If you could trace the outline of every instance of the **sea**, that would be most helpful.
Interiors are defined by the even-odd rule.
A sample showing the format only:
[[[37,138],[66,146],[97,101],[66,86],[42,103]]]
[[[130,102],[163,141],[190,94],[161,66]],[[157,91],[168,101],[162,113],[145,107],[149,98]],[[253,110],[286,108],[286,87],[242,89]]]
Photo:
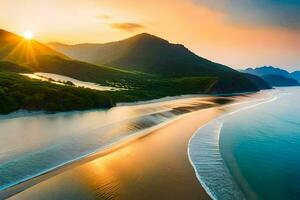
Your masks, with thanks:
[[[233,111],[229,111],[225,114],[199,129],[190,140],[188,152],[190,160],[194,168],[199,181],[213,199],[227,200],[242,199],[291,200],[300,198],[300,87],[293,87],[291,88],[277,88],[275,92],[271,96],[266,99],[240,105],[240,108]]]

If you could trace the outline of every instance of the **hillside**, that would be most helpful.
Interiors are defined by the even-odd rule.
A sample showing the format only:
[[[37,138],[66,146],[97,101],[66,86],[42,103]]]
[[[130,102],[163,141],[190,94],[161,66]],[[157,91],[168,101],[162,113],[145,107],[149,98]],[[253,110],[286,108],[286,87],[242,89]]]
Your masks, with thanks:
[[[34,80],[28,78],[14,73],[0,70],[0,114],[5,114],[22,109],[33,111],[38,111],[42,110],[47,111],[59,111],[82,110],[96,108],[106,108],[114,106],[112,101],[107,92],[101,92],[93,90],[68,86],[57,85],[49,82]]]
[[[58,56],[65,59],[68,59],[68,57],[62,54],[35,40],[27,40],[22,37],[10,32],[0,29],[0,60],[6,61],[10,61],[18,64],[25,65],[36,64],[38,61],[38,57],[41,56],[45,55],[52,56]]]
[[[299,83],[300,81],[300,71],[297,71],[293,72],[290,74],[292,78],[298,81]]]
[[[66,54],[70,57],[99,65],[103,65],[114,66],[120,69],[131,71],[136,71],[164,77],[193,77],[197,76],[204,77],[213,77],[216,79],[216,83],[212,90],[217,93],[243,92],[246,91],[257,91],[258,89],[255,85],[242,74],[226,66],[212,62],[208,60],[198,56],[180,44],[172,44],[165,40],[149,34],[143,33],[124,40],[102,44],[89,44],[67,45],[55,43],[47,44],[51,47]]]
[[[281,87],[296,86],[300,86],[300,83],[297,81],[291,78],[287,78],[283,76],[279,75],[274,75],[270,74],[272,75],[265,75],[261,76],[268,84],[274,87]]]
[[[210,78],[215,80],[211,86],[203,90],[202,86],[194,89],[195,92],[216,93],[223,93],[242,92],[257,91],[258,89],[254,84],[240,73],[228,67],[214,63],[197,56],[181,45],[171,44],[167,41],[148,34],[141,34],[119,42],[114,42],[105,44],[107,62],[104,64],[116,66],[113,68],[100,65],[95,65],[84,62],[71,59],[63,54],[56,51],[37,41],[31,40],[27,40],[15,34],[1,30],[1,44],[6,47],[1,50],[3,56],[0,59],[1,61],[10,61],[27,67],[34,71],[53,73],[69,76],[80,80],[93,82],[105,85],[139,89],[140,90],[155,90],[148,87],[153,82],[157,83],[160,80],[164,81],[173,78],[178,79],[186,77]],[[27,43],[22,50],[19,50],[19,44]],[[125,61],[127,68],[119,65]]]
[[[96,65],[73,59],[34,40],[26,40],[19,36],[12,33],[1,30],[0,38],[1,44],[0,50],[1,54],[0,61],[0,80],[1,104],[3,108],[0,113],[5,113],[19,109],[58,111],[76,110],[105,107],[109,107],[119,102],[128,102],[146,100],[185,94],[226,93],[258,91],[258,86],[242,74],[228,67],[211,62],[194,54],[181,45],[175,45],[151,35],[142,34],[119,43],[112,43],[106,44],[112,48],[110,52],[115,61],[107,64],[117,67],[109,67],[101,65]],[[45,82],[31,80],[16,73],[24,73],[42,72],[53,73],[67,76],[84,81],[94,82],[103,85],[124,88],[126,90],[101,92],[68,86],[60,86]],[[127,68],[116,64],[127,62]],[[119,52],[124,56],[117,59]],[[136,49],[128,51],[128,47]],[[122,45],[116,48],[115,44]]]
[[[258,76],[251,74],[245,74],[246,77],[250,80],[261,90],[271,89],[272,87],[262,78]]]
[[[225,66],[211,62],[194,54],[182,45],[178,44],[172,44],[165,40],[155,36],[145,33],[143,33],[124,40],[102,44],[81,44],[72,46],[60,44],[50,43],[49,46],[60,51],[73,58],[76,59],[100,65],[107,65],[130,70],[135,70],[149,73],[180,76],[189,75],[203,75],[203,76],[220,74],[226,72],[233,72],[234,70]]]
[[[7,69],[8,71],[23,72],[24,70],[34,72],[43,72],[54,73],[69,76],[81,80],[94,82],[105,85],[119,85],[123,87],[131,87],[129,80],[133,80],[137,79],[137,74],[121,70],[102,66],[98,66],[83,62],[73,60],[63,54],[58,52],[39,42],[34,40],[27,40],[22,37],[10,32],[0,30],[0,59],[1,63],[0,68]]]
[[[28,66],[24,66],[13,63],[6,61],[0,61],[0,71],[5,71],[19,73],[28,73],[32,72],[32,69],[29,67]]]

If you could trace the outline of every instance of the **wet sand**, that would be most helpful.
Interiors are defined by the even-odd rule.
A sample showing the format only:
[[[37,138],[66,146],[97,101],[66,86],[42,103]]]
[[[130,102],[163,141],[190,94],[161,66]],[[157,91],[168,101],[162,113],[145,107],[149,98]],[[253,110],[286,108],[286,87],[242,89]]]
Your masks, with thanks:
[[[41,182],[14,196],[11,199],[76,199],[180,199],[209,199],[209,197],[201,186],[189,161],[187,153],[189,139],[198,128],[222,113],[221,109],[217,107],[200,111],[187,115],[176,121],[151,133],[144,137],[140,138],[121,148],[104,156],[78,166],[76,166],[53,177]]]
[[[20,185],[12,190],[23,188],[24,184],[27,189],[10,198],[12,199],[40,199],[44,200],[69,199],[138,199],[210,199],[206,192],[201,186],[189,161],[187,152],[189,140],[197,129],[208,122],[224,113],[226,106],[217,106],[188,114],[169,124],[151,132],[144,136],[114,148],[105,153],[101,153],[73,164],[67,166],[61,169]],[[243,97],[235,98],[235,102],[240,101],[249,100],[248,95]]]

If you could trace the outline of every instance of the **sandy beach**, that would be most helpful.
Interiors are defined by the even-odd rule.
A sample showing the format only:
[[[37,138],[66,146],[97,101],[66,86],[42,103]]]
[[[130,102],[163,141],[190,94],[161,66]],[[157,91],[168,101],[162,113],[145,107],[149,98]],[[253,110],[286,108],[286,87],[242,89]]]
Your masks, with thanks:
[[[13,194],[17,191],[20,192],[9,199],[41,199],[45,200],[66,199],[210,199],[209,197],[197,179],[193,168],[189,160],[187,151],[188,147],[188,142],[197,129],[218,116],[224,113],[227,108],[220,106],[216,106],[187,114],[172,122],[139,138],[123,144],[109,150],[66,166],[60,169],[44,175],[19,185],[6,192]],[[248,96],[235,98],[235,102],[239,102],[250,98]]]
[[[210,199],[196,178],[194,170],[189,162],[187,152],[188,142],[193,133],[202,125],[223,112],[218,108],[211,108],[205,110],[196,112],[191,115],[188,115],[133,142],[107,155],[68,170],[42,182],[12,197],[11,199]]]

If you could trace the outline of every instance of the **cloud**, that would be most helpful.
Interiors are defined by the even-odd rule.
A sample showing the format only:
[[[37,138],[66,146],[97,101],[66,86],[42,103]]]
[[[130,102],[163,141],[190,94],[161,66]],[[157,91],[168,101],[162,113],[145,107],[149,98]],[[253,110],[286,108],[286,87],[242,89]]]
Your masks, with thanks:
[[[300,0],[191,0],[194,2],[202,6],[205,6],[209,8],[218,10],[224,12],[228,16],[231,21],[249,24],[254,25],[273,26],[282,27],[290,29],[300,29]]]
[[[128,32],[134,32],[145,28],[145,26],[137,23],[132,23],[125,22],[121,23],[114,23],[110,24],[110,26],[111,28],[120,30]]]
[[[103,14],[99,15],[98,14],[97,18],[103,20],[108,20],[113,18],[109,15]]]

